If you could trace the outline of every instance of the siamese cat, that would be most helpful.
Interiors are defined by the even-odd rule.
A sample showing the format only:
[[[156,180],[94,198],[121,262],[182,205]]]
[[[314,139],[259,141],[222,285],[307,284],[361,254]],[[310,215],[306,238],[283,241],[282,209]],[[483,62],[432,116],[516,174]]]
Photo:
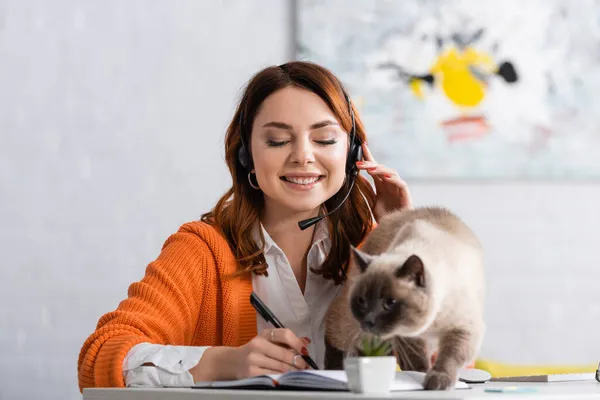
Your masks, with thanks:
[[[347,282],[331,305],[326,317],[326,344],[325,367],[329,369],[343,369],[343,356],[351,355],[363,335],[376,335],[392,341],[401,369],[427,372],[423,388],[431,390],[450,389],[454,387],[458,370],[474,359],[480,347],[484,332],[483,311],[485,284],[482,247],[475,234],[454,214],[443,208],[427,207],[394,212],[384,217],[368,236],[360,250],[353,247]],[[431,345],[437,348],[437,358],[431,367]]]

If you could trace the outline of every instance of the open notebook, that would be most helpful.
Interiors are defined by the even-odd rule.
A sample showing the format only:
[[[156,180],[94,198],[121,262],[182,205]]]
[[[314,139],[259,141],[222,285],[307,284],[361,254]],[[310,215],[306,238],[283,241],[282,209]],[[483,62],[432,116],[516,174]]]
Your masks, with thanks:
[[[197,382],[193,388],[249,389],[262,390],[271,390],[275,389],[284,390],[307,390],[330,391],[349,391],[345,370],[305,370],[289,372],[279,375],[264,375],[240,380],[211,382]],[[391,389],[393,391],[400,391],[423,390],[424,373],[411,371],[396,372],[396,377]],[[455,386],[456,389],[466,389],[470,387],[466,383],[458,381]]]

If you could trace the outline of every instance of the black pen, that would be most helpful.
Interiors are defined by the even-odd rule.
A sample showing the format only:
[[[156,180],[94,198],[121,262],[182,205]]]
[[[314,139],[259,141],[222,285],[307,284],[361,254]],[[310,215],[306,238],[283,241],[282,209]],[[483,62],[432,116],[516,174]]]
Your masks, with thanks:
[[[266,321],[270,323],[277,328],[285,328],[282,324],[271,311],[260,299],[253,291],[250,297],[250,301],[252,305],[255,309]],[[319,370],[317,364],[307,355],[302,355],[302,358],[315,370]]]

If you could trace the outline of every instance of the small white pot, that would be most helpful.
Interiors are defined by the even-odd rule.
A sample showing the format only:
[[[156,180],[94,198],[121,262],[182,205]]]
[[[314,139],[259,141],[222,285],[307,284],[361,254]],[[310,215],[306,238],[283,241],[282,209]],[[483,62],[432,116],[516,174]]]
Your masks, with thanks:
[[[344,359],[344,367],[347,377],[350,390],[356,393],[376,394],[389,393],[396,374],[396,357],[392,356],[383,356],[379,357],[349,357]]]

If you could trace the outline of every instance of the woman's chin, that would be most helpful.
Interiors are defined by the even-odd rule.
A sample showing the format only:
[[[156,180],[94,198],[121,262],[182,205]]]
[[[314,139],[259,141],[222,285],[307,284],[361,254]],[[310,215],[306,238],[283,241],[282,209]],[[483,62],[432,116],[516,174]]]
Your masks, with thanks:
[[[298,193],[285,190],[283,192],[279,192],[270,198],[268,206],[274,206],[286,210],[286,214],[295,214],[302,215],[302,218],[308,218],[318,216],[321,212],[322,205],[335,193],[330,195],[322,190],[313,190],[306,192],[300,192]]]
[[[284,207],[288,209],[294,213],[301,214],[314,214],[313,217],[319,214],[321,206],[326,200],[325,196],[316,195],[307,197],[300,195],[295,196],[287,196],[280,202]]]
[[[321,204],[315,204],[313,201],[309,204],[289,204],[288,207],[291,212],[300,215],[305,217],[303,218],[308,218],[315,217],[319,215],[320,207]]]

